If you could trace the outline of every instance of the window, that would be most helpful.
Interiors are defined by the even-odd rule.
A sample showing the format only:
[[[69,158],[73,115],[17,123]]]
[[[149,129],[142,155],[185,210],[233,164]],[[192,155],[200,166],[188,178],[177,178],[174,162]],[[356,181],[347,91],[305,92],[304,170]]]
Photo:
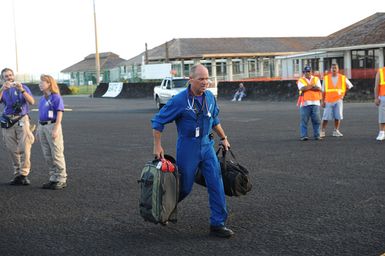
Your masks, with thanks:
[[[269,60],[265,58],[262,63],[263,67],[263,76],[268,77],[270,76],[270,64]]]
[[[380,53],[379,49],[368,49],[366,50],[353,50],[351,51],[352,57],[352,68],[355,69],[360,69],[358,68],[367,69],[379,68],[379,63]]]
[[[203,63],[203,64],[208,70],[210,77],[212,74],[212,67],[211,63]]]
[[[227,72],[226,65],[224,62],[221,62],[216,64],[217,72],[217,76],[222,76],[226,75]]]
[[[248,60],[249,70],[249,72],[255,72],[256,70],[256,61],[254,60]]]
[[[182,69],[184,69],[183,73],[188,76],[189,76],[190,69],[192,66],[192,64],[184,64],[184,68]]]
[[[167,87],[169,84],[169,80],[164,80],[163,87],[163,88],[167,88]]]
[[[172,64],[170,75],[178,76],[182,76],[181,73],[181,64],[177,63],[178,64],[173,63],[175,64]]]
[[[333,58],[324,58],[324,72],[330,70],[332,62],[333,63],[337,63],[340,70],[343,70],[344,68],[344,58],[342,57],[337,57]]]
[[[240,74],[241,72],[241,62],[239,61],[233,61],[232,65],[233,67],[233,74]]]
[[[319,71],[319,59],[317,58],[313,59],[308,59],[302,60],[303,62],[301,63],[303,63],[302,67],[304,68],[306,66],[310,66],[312,68],[313,72],[315,71]]]
[[[365,51],[363,50],[355,50],[353,51],[352,52],[352,68],[364,68],[365,56]]]
[[[260,74],[260,67],[261,63],[259,59],[256,59],[255,61],[256,67],[256,71],[258,77]]]
[[[170,87],[175,88],[183,88],[188,86],[189,80],[190,79],[173,79],[172,82],[172,86]]]
[[[299,59],[295,59],[294,61],[293,59],[294,73],[297,74],[301,74],[302,72],[301,70],[300,72],[299,63]]]

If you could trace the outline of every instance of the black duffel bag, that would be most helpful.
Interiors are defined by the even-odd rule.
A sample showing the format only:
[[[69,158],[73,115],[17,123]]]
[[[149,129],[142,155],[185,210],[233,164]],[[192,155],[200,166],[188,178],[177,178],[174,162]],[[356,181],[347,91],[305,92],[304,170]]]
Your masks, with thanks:
[[[230,149],[227,151],[223,150],[222,145],[216,152],[221,168],[222,176],[224,187],[225,194],[228,196],[237,196],[244,195],[250,191],[252,187],[251,181],[249,175],[249,171],[243,166],[238,163],[234,154]],[[200,169],[199,168],[195,176],[195,183],[206,187],[205,179]],[[230,152],[232,159],[229,159],[227,152]],[[222,151],[221,157],[220,155],[220,151]]]
[[[1,128],[5,128],[6,129],[10,128],[20,120],[24,116],[18,116],[11,118],[8,116],[4,114],[0,116],[0,124]]]

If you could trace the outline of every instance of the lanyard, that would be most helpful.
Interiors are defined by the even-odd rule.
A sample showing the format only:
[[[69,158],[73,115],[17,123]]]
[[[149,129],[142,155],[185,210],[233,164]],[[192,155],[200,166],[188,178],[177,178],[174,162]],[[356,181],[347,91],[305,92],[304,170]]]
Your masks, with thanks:
[[[46,105],[47,103],[52,111],[53,109],[53,107],[51,99],[52,99],[52,95],[51,93],[48,97],[48,99],[44,97],[45,101],[46,99]]]
[[[201,107],[198,112],[198,108],[199,106],[194,102],[193,108],[194,106],[194,112],[196,113],[197,117],[199,116],[202,111],[203,114],[203,109],[205,104],[204,104],[206,101],[204,96],[202,99],[202,102]]]
[[[211,117],[210,109],[209,109],[207,104],[206,97],[203,97],[202,105],[200,110],[198,112],[197,107],[197,106],[195,102],[195,96],[192,96],[192,100],[190,103],[190,98],[188,94],[187,96],[187,100],[188,108],[187,106],[186,110],[190,110],[194,112],[198,118],[200,112],[203,112],[203,108],[206,107],[207,115],[209,117]],[[211,109],[211,104],[210,107]]]
[[[16,88],[13,93],[9,92],[12,90],[10,88],[7,92],[10,102],[12,102],[13,98],[14,99],[13,95],[17,96],[16,97],[15,99],[16,103],[19,103],[20,101],[19,94]]]

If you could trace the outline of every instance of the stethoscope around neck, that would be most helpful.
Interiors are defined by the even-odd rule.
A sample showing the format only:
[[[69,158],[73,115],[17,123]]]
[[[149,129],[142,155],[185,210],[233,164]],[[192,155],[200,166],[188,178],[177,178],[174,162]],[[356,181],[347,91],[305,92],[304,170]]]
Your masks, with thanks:
[[[190,98],[188,93],[187,95],[187,100],[188,108],[187,106],[186,110],[190,110],[194,112],[195,114],[196,112],[196,111],[194,107],[195,98],[194,94],[192,97],[192,101],[190,101]],[[205,105],[206,109],[206,116],[210,118],[211,116],[211,112],[210,112],[207,104],[207,100],[204,100]]]

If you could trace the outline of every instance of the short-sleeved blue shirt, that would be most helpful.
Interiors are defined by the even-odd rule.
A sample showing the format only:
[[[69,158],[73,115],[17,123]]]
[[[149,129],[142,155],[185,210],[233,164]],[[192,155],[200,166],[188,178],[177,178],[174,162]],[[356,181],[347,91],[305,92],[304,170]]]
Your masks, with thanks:
[[[56,120],[58,111],[64,111],[64,103],[62,98],[60,94],[52,94],[47,98],[44,96],[41,97],[39,103],[39,121],[43,122],[48,121]],[[53,111],[53,115],[52,118],[49,117],[49,111]]]
[[[29,105],[25,99],[22,93],[15,88],[16,87],[11,87],[3,92],[1,100],[4,104],[4,114],[7,115],[25,115],[29,113]],[[17,102],[21,103],[22,111],[18,113],[16,112],[14,107]],[[27,86],[23,85],[22,86],[24,91],[32,96],[32,94],[30,90]]]

